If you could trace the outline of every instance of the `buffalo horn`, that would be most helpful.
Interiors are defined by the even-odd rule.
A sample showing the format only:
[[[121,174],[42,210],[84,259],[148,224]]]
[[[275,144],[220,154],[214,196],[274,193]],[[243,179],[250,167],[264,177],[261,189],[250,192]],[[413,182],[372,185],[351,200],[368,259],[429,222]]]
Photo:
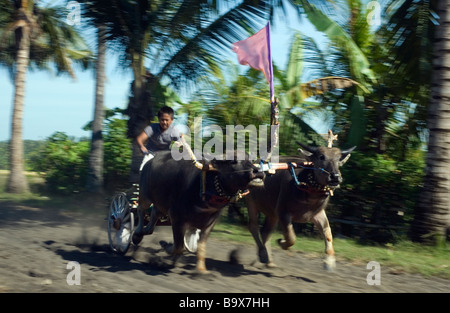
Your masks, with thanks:
[[[198,169],[207,171],[212,170],[217,170],[212,164],[208,164],[199,162],[196,157],[189,144],[187,144],[183,136],[180,137],[180,142],[187,150],[194,164]]]
[[[357,146],[354,146],[346,150],[341,151],[341,152],[343,155],[351,153],[356,147]]]
[[[351,154],[347,154],[339,163],[339,166],[343,166],[348,160],[350,158]]]
[[[341,151],[342,156],[344,156],[344,158],[339,162],[339,166],[342,166],[347,162],[351,155],[350,153],[357,147],[355,146],[351,148],[343,151]]]

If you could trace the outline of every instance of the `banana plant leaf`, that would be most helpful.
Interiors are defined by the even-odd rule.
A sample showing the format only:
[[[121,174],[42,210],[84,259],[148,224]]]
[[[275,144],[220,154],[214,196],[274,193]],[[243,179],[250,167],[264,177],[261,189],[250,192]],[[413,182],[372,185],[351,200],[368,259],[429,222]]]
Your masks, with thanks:
[[[297,0],[295,3],[302,6],[305,13],[309,21],[315,26],[317,30],[322,32],[334,43],[340,46],[344,46],[348,56],[353,74],[354,74],[358,81],[364,84],[366,88],[370,89],[370,85],[376,82],[376,77],[370,67],[370,64],[365,55],[346,31],[313,5],[304,0]]]

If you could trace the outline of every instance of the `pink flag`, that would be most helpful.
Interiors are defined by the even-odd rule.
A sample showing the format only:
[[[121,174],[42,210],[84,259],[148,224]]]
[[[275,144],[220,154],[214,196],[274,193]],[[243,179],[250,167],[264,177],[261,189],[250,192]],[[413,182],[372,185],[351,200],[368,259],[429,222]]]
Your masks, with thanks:
[[[273,71],[270,42],[270,21],[266,26],[255,34],[245,40],[239,41],[233,44],[233,51],[237,53],[239,63],[243,65],[248,65],[251,67],[264,73],[265,77],[269,84],[270,88],[270,92],[271,102],[274,102],[273,75]]]

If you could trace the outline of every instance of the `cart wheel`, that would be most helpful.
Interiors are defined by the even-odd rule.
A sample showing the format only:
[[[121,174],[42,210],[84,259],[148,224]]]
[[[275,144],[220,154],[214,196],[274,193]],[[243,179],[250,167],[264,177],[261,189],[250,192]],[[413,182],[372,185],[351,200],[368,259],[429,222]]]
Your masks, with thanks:
[[[201,230],[194,227],[190,227],[192,228],[187,229],[185,233],[184,239],[184,243],[186,250],[192,253],[196,253],[197,249],[197,246],[200,235]]]
[[[115,252],[122,255],[126,254],[130,245],[134,228],[134,215],[131,210],[131,206],[125,193],[121,192],[116,194],[112,200],[111,203],[108,216],[108,236],[111,249]]]

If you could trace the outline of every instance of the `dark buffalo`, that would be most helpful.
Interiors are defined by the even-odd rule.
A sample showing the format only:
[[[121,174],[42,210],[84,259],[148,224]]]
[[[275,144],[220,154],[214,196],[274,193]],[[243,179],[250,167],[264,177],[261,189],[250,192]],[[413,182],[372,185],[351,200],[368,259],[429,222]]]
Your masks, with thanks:
[[[343,180],[339,168],[346,162],[354,148],[344,151],[337,148],[319,147],[309,147],[299,143],[303,149],[299,149],[306,159],[302,158],[280,157],[280,162],[297,162],[297,164],[306,164],[306,166],[277,171],[275,175],[268,175],[264,181],[264,187],[254,189],[246,198],[249,215],[249,227],[258,247],[258,254],[261,262],[274,267],[270,253],[270,235],[279,220],[284,238],[278,241],[282,249],[287,249],[295,243],[296,237],[293,228],[292,222],[304,223],[312,221],[325,238],[325,266],[329,269],[335,268],[335,261],[331,229],[325,212],[330,196]],[[258,224],[258,211],[265,214],[265,222],[260,232]]]
[[[238,197],[249,187],[253,185],[262,186],[262,180],[265,176],[248,160],[239,161],[231,160],[212,160],[209,165],[209,169],[203,172],[195,166],[193,161],[185,160],[176,161],[172,157],[170,152],[160,152],[145,165],[141,174],[138,212],[139,222],[133,237],[135,243],[139,242],[143,235],[152,233],[159,218],[168,215],[172,225],[174,243],[172,252],[176,257],[183,252],[185,231],[196,228],[201,230],[197,246],[197,271],[206,273],[205,261],[206,241],[222,210],[233,198]],[[154,204],[149,223],[144,229],[143,224],[144,213],[151,204]]]

